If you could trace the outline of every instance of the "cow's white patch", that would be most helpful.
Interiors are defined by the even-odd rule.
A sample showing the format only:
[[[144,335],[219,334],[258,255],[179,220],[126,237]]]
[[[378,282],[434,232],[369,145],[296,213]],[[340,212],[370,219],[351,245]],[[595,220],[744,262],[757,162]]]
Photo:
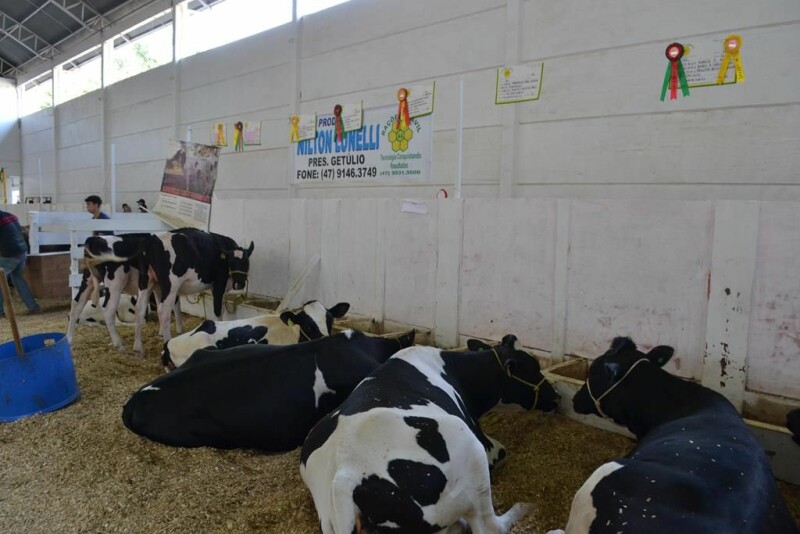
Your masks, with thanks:
[[[592,496],[592,492],[598,483],[604,478],[624,466],[623,465],[612,461],[602,465],[593,472],[591,476],[587,479],[575,495],[572,504],[569,518],[567,526],[565,530],[568,532],[589,532],[591,525],[597,515],[597,510],[594,506]]]
[[[393,357],[406,361],[415,367],[426,376],[429,382],[436,387],[444,391],[454,402],[459,407],[463,406],[463,402],[460,396],[455,390],[450,383],[445,380],[444,361],[441,357],[441,350],[435,347],[421,346],[413,346],[404,349],[396,353]],[[470,417],[466,414],[463,414],[463,409],[462,414],[466,417]]]
[[[353,334],[353,330],[351,329],[347,329],[342,332],[344,334],[347,339],[351,339],[351,338]]]
[[[303,310],[316,325],[320,333],[324,336],[330,335],[327,326],[327,311],[321,303],[317,301],[313,301],[303,306]]]
[[[151,385],[147,385],[139,390],[140,392],[149,391],[159,391],[160,389],[161,388],[157,387]]]
[[[243,258],[244,254],[242,250],[235,250],[233,253],[234,258],[241,259]]]
[[[323,375],[319,368],[320,367],[315,367],[315,379],[313,387],[314,392],[315,396],[315,408],[319,408],[319,400],[321,396],[325,393],[335,393],[335,391],[329,388],[326,383]]]

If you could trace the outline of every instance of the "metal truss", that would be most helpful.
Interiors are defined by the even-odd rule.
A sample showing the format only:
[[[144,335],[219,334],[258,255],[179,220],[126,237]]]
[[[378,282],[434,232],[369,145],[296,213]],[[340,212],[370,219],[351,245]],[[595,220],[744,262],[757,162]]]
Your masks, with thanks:
[[[18,22],[3,12],[0,12],[0,34],[12,40],[39,58],[47,60],[53,57],[58,51],[53,45],[27,28],[22,23]]]

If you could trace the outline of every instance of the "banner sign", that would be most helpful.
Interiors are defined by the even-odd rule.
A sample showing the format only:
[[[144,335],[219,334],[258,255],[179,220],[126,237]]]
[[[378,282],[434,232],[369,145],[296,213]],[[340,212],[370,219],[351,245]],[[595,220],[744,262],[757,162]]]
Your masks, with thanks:
[[[167,159],[160,192],[155,206],[152,211],[157,216],[174,227],[190,226],[204,230],[208,230],[212,194],[216,182],[219,147],[181,141],[172,141],[169,153],[173,155]]]
[[[428,182],[431,178],[430,172],[432,156],[432,115],[411,119],[409,124],[398,120],[397,105],[363,110],[363,124],[360,129],[344,133],[341,143],[337,139],[334,114],[317,116],[317,132],[315,138],[298,142],[294,151],[294,181],[299,183],[320,182]]]

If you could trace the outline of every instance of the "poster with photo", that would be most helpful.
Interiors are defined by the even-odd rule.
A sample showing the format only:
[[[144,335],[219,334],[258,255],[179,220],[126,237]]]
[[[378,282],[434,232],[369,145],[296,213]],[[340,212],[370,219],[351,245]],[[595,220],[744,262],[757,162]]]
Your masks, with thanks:
[[[216,181],[219,152],[219,147],[181,141],[173,141],[170,146],[169,157],[166,162],[161,189],[155,206],[152,212],[167,223],[175,227],[189,226],[204,230],[208,229],[212,196]]]

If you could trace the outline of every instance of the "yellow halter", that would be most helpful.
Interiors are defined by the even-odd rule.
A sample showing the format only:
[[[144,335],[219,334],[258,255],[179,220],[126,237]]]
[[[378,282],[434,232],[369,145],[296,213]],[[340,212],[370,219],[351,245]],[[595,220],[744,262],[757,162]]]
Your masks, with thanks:
[[[609,416],[604,413],[599,402],[622,382],[632,371],[639,363],[650,361],[646,358],[641,358],[634,363],[623,376],[620,380],[615,383],[601,395],[597,398],[593,395],[588,377],[586,381],[587,390],[590,397],[594,403],[595,407],[600,415],[604,418],[611,419]]]
[[[531,388],[535,393],[534,403],[532,409],[535,409],[538,403],[539,395],[540,391],[540,387],[546,380],[545,376],[536,384],[534,384],[518,377],[512,374],[510,370],[506,369],[501,360],[497,352],[493,347],[489,350],[494,354],[497,361],[501,368],[505,371],[509,377]]]

